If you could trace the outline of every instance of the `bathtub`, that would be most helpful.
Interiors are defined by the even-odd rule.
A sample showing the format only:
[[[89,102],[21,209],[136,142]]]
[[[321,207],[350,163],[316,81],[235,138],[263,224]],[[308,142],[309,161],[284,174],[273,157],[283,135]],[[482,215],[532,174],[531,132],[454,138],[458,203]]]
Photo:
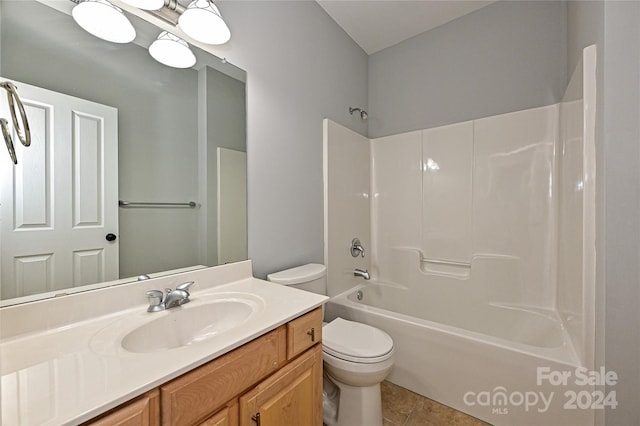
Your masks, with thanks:
[[[594,421],[592,406],[587,407],[589,401],[597,402],[594,387],[583,382],[582,378],[587,370],[580,365],[562,321],[553,311],[538,310],[505,304],[467,304],[464,300],[453,303],[415,294],[415,289],[371,281],[331,298],[325,308],[325,319],[329,321],[337,317],[365,323],[384,330],[393,337],[395,348],[395,365],[388,380],[403,387],[495,425],[592,425]]]

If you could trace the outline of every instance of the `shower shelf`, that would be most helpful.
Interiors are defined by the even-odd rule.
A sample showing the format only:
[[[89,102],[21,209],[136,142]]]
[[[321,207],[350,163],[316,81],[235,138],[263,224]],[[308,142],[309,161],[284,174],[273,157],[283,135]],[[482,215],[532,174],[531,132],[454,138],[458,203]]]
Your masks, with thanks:
[[[423,263],[427,263],[439,265],[446,265],[462,267],[470,268],[471,267],[471,263],[457,261],[445,260],[432,259],[426,258],[422,258],[421,261]]]

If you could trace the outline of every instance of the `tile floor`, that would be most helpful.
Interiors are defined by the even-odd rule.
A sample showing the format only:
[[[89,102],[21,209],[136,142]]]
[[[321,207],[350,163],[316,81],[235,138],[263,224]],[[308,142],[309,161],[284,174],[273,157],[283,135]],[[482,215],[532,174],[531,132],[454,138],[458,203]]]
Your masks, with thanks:
[[[387,381],[384,381],[381,386],[383,417],[384,417],[383,426],[490,426],[489,424],[463,413],[424,397]]]

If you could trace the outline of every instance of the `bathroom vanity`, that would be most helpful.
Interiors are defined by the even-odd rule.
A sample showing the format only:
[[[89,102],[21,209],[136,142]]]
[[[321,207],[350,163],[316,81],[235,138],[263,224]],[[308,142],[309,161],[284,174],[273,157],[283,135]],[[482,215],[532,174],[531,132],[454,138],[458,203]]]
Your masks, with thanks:
[[[322,306],[327,297],[252,278],[250,260],[106,289],[0,309],[2,377],[2,424],[181,425],[322,425]],[[161,312],[146,313],[145,291],[174,287],[185,281],[195,281],[190,303]],[[210,325],[203,328],[201,316],[207,316]]]
[[[318,308],[260,337],[133,400],[86,424],[97,425],[125,425],[131,422],[142,425],[250,425],[255,424],[270,425],[320,425],[322,421],[321,399],[322,387],[322,359],[321,346],[322,310]]]

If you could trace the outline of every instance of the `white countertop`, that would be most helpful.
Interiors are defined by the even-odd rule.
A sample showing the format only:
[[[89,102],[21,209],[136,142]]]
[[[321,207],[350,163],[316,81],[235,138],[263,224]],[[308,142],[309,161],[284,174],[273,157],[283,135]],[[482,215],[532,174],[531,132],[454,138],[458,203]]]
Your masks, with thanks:
[[[228,282],[210,285],[202,284],[203,278],[216,283],[216,267],[201,272],[181,274],[172,280],[188,280],[195,273],[197,283],[191,290],[191,303],[166,311],[155,313],[146,313],[147,303],[142,303],[99,316],[85,318],[75,323],[58,319],[40,322],[46,324],[53,323],[60,326],[35,327],[19,335],[6,332],[12,327],[6,321],[23,322],[27,314],[23,313],[2,316],[4,336],[11,335],[0,339],[1,383],[1,425],[57,425],[81,423],[125,402],[223,354],[323,304],[327,297],[294,289],[246,276],[225,277]],[[243,294],[255,301],[253,314],[242,324],[200,342],[178,348],[149,353],[134,353],[125,351],[120,344],[121,338],[138,325],[182,309],[187,309],[220,297],[232,297]],[[67,308],[72,309],[74,302],[97,303],[95,296],[85,295],[82,299],[65,301]],[[37,311],[33,309],[28,314],[39,312],[39,316],[47,316],[47,303],[43,302]],[[136,288],[135,283],[130,290],[144,293],[145,289]],[[158,279],[157,285],[163,284],[166,279]],[[153,282],[143,285],[153,289]]]

